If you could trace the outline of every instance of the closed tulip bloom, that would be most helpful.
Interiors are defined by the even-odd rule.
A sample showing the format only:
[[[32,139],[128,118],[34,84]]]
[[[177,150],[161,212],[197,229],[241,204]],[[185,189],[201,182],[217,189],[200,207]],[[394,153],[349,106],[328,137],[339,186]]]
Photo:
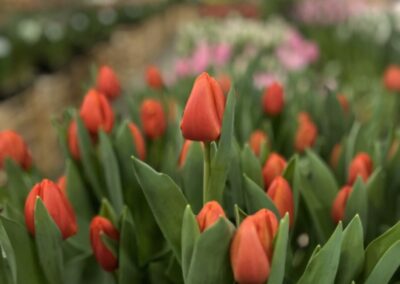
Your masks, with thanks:
[[[264,183],[265,190],[266,189],[268,189],[270,185],[275,178],[276,177],[282,175],[283,172],[286,166],[286,162],[284,158],[278,154],[276,153],[271,153],[264,165],[262,172]]]
[[[262,105],[265,113],[271,116],[275,116],[281,113],[284,107],[284,92],[283,88],[279,83],[275,82],[269,86],[264,92],[262,99]]]
[[[114,115],[111,107],[107,99],[104,95],[93,89],[91,89],[86,95],[82,103],[80,110],[80,115],[86,127],[91,134],[97,134],[100,129],[101,129],[108,133],[112,130],[114,122]]]
[[[217,81],[221,87],[222,90],[225,95],[227,95],[229,93],[231,86],[231,80],[229,75],[225,74],[221,74],[217,77]]]
[[[315,143],[317,138],[318,132],[316,125],[312,122],[310,118],[304,114],[302,114],[299,118],[299,125],[296,133],[295,140],[295,149],[299,152],[303,152],[308,148],[312,147]]]
[[[116,98],[120,95],[121,91],[120,83],[113,69],[108,66],[105,65],[100,68],[97,78],[97,82],[96,87],[99,92],[105,95],[108,99],[112,100]]]
[[[330,164],[332,168],[336,169],[338,166],[342,150],[342,146],[339,144],[335,144],[332,150],[330,160]]]
[[[349,102],[345,95],[341,94],[338,94],[336,97],[344,112],[344,113],[348,113],[350,108]]]
[[[118,268],[118,259],[107,247],[103,242],[101,236],[103,234],[110,238],[114,240],[119,241],[119,233],[112,223],[107,219],[101,216],[97,216],[92,219],[90,226],[90,239],[93,253],[97,261],[105,271],[112,272]]]
[[[268,138],[264,131],[258,130],[257,130],[253,132],[250,137],[249,142],[250,147],[256,156],[259,156],[261,153],[261,146],[268,143]]]
[[[70,203],[57,184],[49,180],[45,179],[38,183],[34,186],[28,195],[25,204],[25,221],[29,232],[33,235],[35,235],[35,226],[34,215],[36,199],[40,197],[49,214],[61,232],[63,239],[65,239],[76,234],[77,230],[77,224],[75,214]]]
[[[11,159],[23,168],[26,169],[30,168],[32,161],[31,155],[29,150],[25,142],[22,137],[15,132],[11,130],[5,130],[0,132],[0,169],[4,168],[4,163],[6,159]]]
[[[78,137],[78,133],[77,125],[76,121],[72,121],[69,126],[68,131],[68,144],[69,150],[71,154],[74,159],[79,160],[80,158],[79,146]]]
[[[199,213],[196,218],[199,226],[200,232],[202,232],[216,223],[220,217],[225,217],[225,213],[223,209],[218,202],[214,201],[210,201],[205,204]]]
[[[142,160],[144,160],[146,156],[146,147],[145,142],[141,133],[138,127],[133,123],[129,123],[128,126],[131,132],[133,140],[138,157]]]
[[[196,80],[193,87],[189,98],[185,107],[181,123],[181,127],[182,133],[185,138],[190,140],[208,142],[217,140],[221,133],[222,123],[225,106],[225,97],[221,88],[217,81],[206,73],[202,73]]]
[[[179,167],[183,167],[185,163],[188,152],[192,143],[192,141],[190,140],[185,140],[182,147],[179,157],[178,163]]]
[[[352,161],[349,167],[348,184],[351,185],[355,182],[358,176],[360,176],[364,182],[367,181],[367,180],[372,173],[373,169],[373,164],[371,159],[367,153],[361,153],[357,154],[357,155]]]
[[[267,191],[268,196],[272,199],[282,218],[286,213],[289,213],[290,223],[292,225],[294,221],[294,204],[292,191],[288,182],[281,176],[277,176],[273,181],[269,187]]]
[[[265,283],[268,278],[270,270],[270,265],[272,257],[273,245],[273,241],[277,231],[278,226],[278,222],[274,214],[270,210],[262,209],[256,213],[245,218],[234,235],[231,245],[230,251],[231,265],[233,270],[235,281],[241,284],[245,284],[249,283],[256,284],[260,284]]]
[[[400,91],[400,66],[396,65],[390,65],[386,70],[384,74],[384,84],[387,90],[391,91],[396,92]]]
[[[146,70],[146,79],[148,86],[154,89],[158,90],[163,88],[164,87],[164,83],[162,77],[162,76],[159,70],[156,66],[152,65],[150,65]]]
[[[352,190],[351,186],[343,186],[345,187],[341,188],[336,197],[333,203],[331,215],[334,222],[337,223],[341,220],[343,220],[345,212],[347,201],[352,191]]]
[[[140,112],[141,120],[143,128],[145,135],[152,139],[158,138],[164,134],[166,129],[166,119],[164,111],[162,106],[160,102],[156,100],[152,99],[146,99],[141,106]]]

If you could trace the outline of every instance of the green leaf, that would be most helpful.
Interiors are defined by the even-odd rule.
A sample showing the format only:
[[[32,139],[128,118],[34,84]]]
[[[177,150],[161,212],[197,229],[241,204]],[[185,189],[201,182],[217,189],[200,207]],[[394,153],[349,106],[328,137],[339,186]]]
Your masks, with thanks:
[[[117,160],[111,142],[106,134],[102,131],[99,132],[100,142],[99,148],[103,171],[105,178],[108,191],[107,195],[117,212],[120,213],[122,209],[123,205],[123,198],[122,187],[120,177],[120,173]]]
[[[114,209],[110,203],[106,198],[103,198],[101,204],[98,216],[99,215],[111,221],[111,224],[112,222],[114,226],[117,226],[117,215]]]
[[[349,223],[355,215],[359,215],[364,228],[368,227],[367,226],[368,203],[366,189],[361,177],[358,177],[354,185],[351,193],[346,204],[345,215],[345,224]]]
[[[101,232],[100,234],[100,238],[102,242],[113,255],[117,258],[118,258],[118,241],[111,238],[107,235],[106,234]]]
[[[384,202],[384,191],[385,181],[383,169],[379,167],[372,174],[368,179],[367,181],[366,188],[367,193],[369,202],[375,210],[381,208]]]
[[[283,283],[285,273],[286,259],[288,242],[289,224],[289,217],[287,213],[286,213],[284,218],[280,220],[279,230],[275,240],[273,255],[270,273],[268,280],[268,283],[273,284],[278,284]]]
[[[298,171],[298,156],[296,153],[289,161],[282,175],[287,182],[291,185],[292,193],[293,191],[294,211],[294,221],[298,216],[300,194],[299,189],[296,185],[295,183],[296,171]]]
[[[342,233],[342,224],[340,222],[336,229],[330,238],[324,246],[317,252],[311,257],[303,274],[297,284],[307,284],[312,283],[327,284],[334,283],[339,263],[343,231]]]
[[[244,175],[245,174],[258,185],[262,188],[264,187],[263,181],[262,170],[261,165],[258,159],[250,148],[248,144],[246,144],[243,149],[241,155],[241,162]]]
[[[183,218],[183,214],[187,204],[187,201],[179,188],[170,177],[157,172],[145,163],[133,157],[134,170],[156,220],[164,236],[169,243],[178,261],[181,261],[181,229]]]
[[[359,122],[355,122],[352,127],[348,137],[347,139],[347,143],[345,149],[346,153],[345,154],[346,165],[349,165],[355,154],[358,149],[357,148],[358,140],[360,136],[361,131],[361,125]]]
[[[196,218],[191,209],[190,205],[187,205],[184,214],[182,228],[182,236],[181,234],[182,242],[182,267],[184,279],[187,281],[187,279],[192,259],[193,252],[196,242],[200,235],[199,225],[198,224]]]
[[[247,215],[236,203],[234,207],[235,214],[235,218],[236,226],[239,227],[239,226],[243,220],[247,217]]]
[[[233,225],[225,218],[221,217],[215,224],[204,231],[200,236],[197,241],[193,252],[191,264],[187,279],[187,283],[195,284],[198,283],[215,283],[228,284],[233,282],[233,277],[230,262],[230,244],[234,231]]]
[[[259,210],[265,208],[271,210],[276,216],[279,221],[281,217],[278,210],[268,195],[253,181],[245,175],[244,177],[245,191],[245,196],[247,207],[247,211],[249,214],[253,214]]]
[[[40,198],[37,198],[35,205],[35,240],[40,263],[47,279],[50,284],[59,284],[63,283],[63,265],[62,242],[62,237],[60,231],[55,223],[48,213],[46,208]]]
[[[13,248],[9,238],[5,229],[1,221],[0,222],[0,251],[1,255],[0,260],[0,278],[6,283],[13,284],[17,283],[17,268],[15,256]]]
[[[351,221],[346,228],[343,233],[343,239],[340,256],[340,262],[336,279],[335,283],[339,284],[344,283],[350,283],[353,279],[357,279],[358,276],[362,270],[363,265],[364,261],[364,236],[362,224],[360,219],[357,214]]]

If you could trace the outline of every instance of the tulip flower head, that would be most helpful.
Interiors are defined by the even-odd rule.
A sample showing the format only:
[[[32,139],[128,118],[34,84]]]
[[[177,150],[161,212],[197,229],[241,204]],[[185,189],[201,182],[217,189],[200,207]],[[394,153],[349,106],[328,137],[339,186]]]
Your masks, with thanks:
[[[72,156],[75,160],[79,160],[80,158],[79,146],[78,137],[78,132],[77,125],[76,121],[71,121],[71,122],[68,128],[68,144],[69,150]]]
[[[110,104],[105,96],[92,88],[86,95],[82,103],[80,110],[80,116],[91,135],[96,135],[100,129],[101,129],[108,133],[112,130],[114,122],[114,115]]]
[[[160,102],[154,99],[145,99],[142,104],[140,111],[140,115],[143,128],[145,135],[152,139],[156,139],[160,137],[165,133],[166,127],[166,119],[164,111],[162,106]]]
[[[225,217],[225,213],[223,209],[218,202],[214,201],[210,201],[205,204],[199,213],[196,218],[199,226],[200,232],[202,232],[216,223],[220,217]]]
[[[344,113],[348,113],[350,109],[350,105],[348,100],[345,95],[341,94],[338,94],[336,97],[344,112]]]
[[[266,209],[262,209],[253,215],[246,217],[240,225],[234,236],[231,244],[230,253],[231,265],[233,270],[235,281],[240,284],[249,283],[260,284],[265,283],[268,278],[270,270],[270,264],[272,259],[273,243],[278,227],[278,222],[274,214],[270,211]]]
[[[275,178],[276,177],[282,175],[283,172],[286,166],[286,162],[284,158],[278,154],[276,153],[271,153],[264,165],[262,172],[264,183],[265,190],[266,189],[268,189],[270,185]]]
[[[369,177],[372,173],[373,169],[373,163],[371,159],[367,153],[360,152],[362,153],[357,154],[355,158],[352,161],[349,167],[348,183],[349,185],[353,185],[356,180],[359,175],[365,183]]]
[[[275,116],[279,115],[282,111],[284,107],[284,92],[283,88],[279,83],[275,82],[274,82],[265,90],[262,98],[262,104],[264,111],[267,115],[274,116]]]
[[[38,183],[34,186],[28,195],[25,204],[25,221],[29,232],[33,235],[35,235],[35,227],[34,214],[36,201],[37,197],[41,199],[48,212],[61,232],[63,239],[65,239],[76,234],[77,230],[77,224],[75,214],[71,205],[67,198],[57,184],[49,180],[45,179]]]
[[[0,169],[4,168],[4,163],[6,159],[11,159],[23,168],[26,169],[30,168],[32,161],[31,155],[29,150],[25,142],[22,137],[15,132],[11,130],[5,130],[0,132]]]
[[[309,115],[305,113],[300,113],[298,119],[299,124],[298,127],[295,138],[295,145],[294,145],[296,150],[301,153],[305,151],[305,149],[312,147],[315,143],[317,138],[318,132],[318,130],[315,124],[311,119]]]
[[[156,66],[152,65],[151,65],[147,67],[146,72],[146,77],[147,85],[152,88],[156,90],[160,90],[161,89],[164,87],[164,83],[160,71]]]
[[[225,97],[219,83],[213,78],[206,73],[202,73],[196,80],[188,100],[185,107],[181,123],[181,128],[184,138],[191,140],[198,141],[208,142],[217,140],[221,133],[223,116],[225,107]]]
[[[336,169],[338,166],[340,158],[342,152],[342,148],[341,144],[335,144],[333,148],[332,149],[330,160],[330,164],[333,169]]]
[[[120,83],[113,69],[108,66],[105,65],[100,68],[97,78],[96,89],[101,93],[105,95],[108,99],[112,100],[116,98],[120,95],[121,91],[121,88]]]
[[[142,160],[144,160],[146,156],[146,147],[145,142],[141,133],[138,127],[133,123],[129,123],[128,126],[131,132],[137,155]]]
[[[93,253],[97,261],[102,267],[105,271],[112,272],[118,268],[118,261],[117,257],[111,252],[103,242],[101,235],[106,235],[107,237],[116,241],[119,241],[119,233],[112,223],[107,219],[101,216],[97,216],[92,219],[90,226],[90,239]]]
[[[257,130],[253,132],[250,137],[249,142],[250,147],[256,156],[260,156],[262,148],[261,150],[261,148],[263,144],[268,144],[268,138],[264,131],[258,130]]]
[[[400,90],[400,66],[396,65],[390,65],[386,70],[384,74],[384,79],[383,77],[384,84],[387,90],[390,91],[395,92],[399,92]]]
[[[179,167],[183,167],[185,163],[188,152],[192,143],[192,141],[190,140],[185,140],[182,147],[179,157],[178,163]]]
[[[289,213],[290,223],[292,225],[294,221],[294,203],[292,191],[288,182],[281,176],[277,176],[273,181],[269,187],[267,191],[267,195],[271,198],[279,212],[282,218],[286,213]]]
[[[332,218],[335,223],[337,223],[344,218],[347,201],[352,191],[352,187],[350,186],[343,186],[345,187],[341,188],[336,197],[333,203],[331,214]]]

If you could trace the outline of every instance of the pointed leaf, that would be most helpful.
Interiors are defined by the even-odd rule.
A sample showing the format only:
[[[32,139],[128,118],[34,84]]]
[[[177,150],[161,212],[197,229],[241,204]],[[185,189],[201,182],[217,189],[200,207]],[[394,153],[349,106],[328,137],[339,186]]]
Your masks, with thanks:
[[[268,280],[268,284],[279,284],[283,283],[285,273],[286,259],[288,242],[289,226],[289,217],[287,213],[286,213],[284,218],[280,220],[279,230],[276,237],[275,241],[273,254],[271,267],[270,274]]]
[[[182,232],[181,239],[182,237],[182,267],[184,279],[187,281],[187,279],[192,259],[193,251],[198,238],[199,238],[200,234],[199,226],[196,220],[196,218],[191,209],[190,205],[187,205],[184,215],[183,219]]]

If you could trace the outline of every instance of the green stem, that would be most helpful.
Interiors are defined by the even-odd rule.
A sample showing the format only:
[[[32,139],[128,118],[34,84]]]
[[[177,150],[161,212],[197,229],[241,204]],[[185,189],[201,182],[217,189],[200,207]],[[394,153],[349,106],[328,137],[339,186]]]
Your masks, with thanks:
[[[209,199],[208,184],[210,173],[210,165],[211,167],[210,159],[211,161],[210,154],[211,147],[210,146],[210,142],[204,142],[204,163],[203,182],[203,203],[204,205],[207,201],[211,201]]]

